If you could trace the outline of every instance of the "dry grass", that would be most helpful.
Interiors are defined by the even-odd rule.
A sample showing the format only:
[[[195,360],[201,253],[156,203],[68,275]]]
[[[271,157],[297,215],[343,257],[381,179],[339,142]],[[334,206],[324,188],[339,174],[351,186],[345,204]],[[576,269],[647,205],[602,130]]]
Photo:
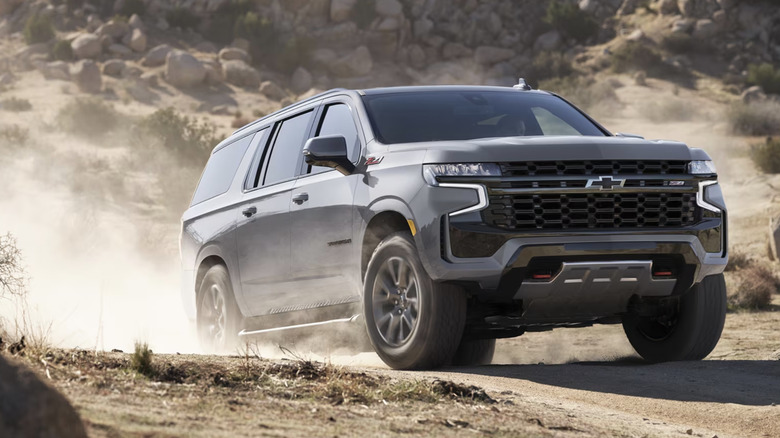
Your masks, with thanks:
[[[769,268],[765,266],[753,263],[733,273],[728,290],[728,306],[729,310],[763,310],[771,308],[772,296],[780,291],[780,280],[774,272]]]
[[[88,376],[95,376],[95,380],[104,389],[124,386],[135,374],[144,376],[153,382],[202,388],[205,392],[213,388],[225,388],[237,393],[260,390],[267,396],[287,400],[307,400],[324,401],[331,405],[353,404],[374,405],[392,402],[404,403],[409,402],[435,403],[445,400],[479,404],[496,402],[479,387],[461,385],[450,381],[434,380],[398,380],[307,360],[272,362],[250,355],[227,358],[203,356],[154,356],[147,344],[137,343],[134,354],[103,353],[80,350],[45,349],[34,351],[23,348],[13,354],[25,357],[33,364],[58,369],[56,375],[49,369],[53,377],[70,378],[73,368]]]
[[[780,103],[772,101],[766,101],[764,102],[754,102],[747,104],[739,102],[734,104],[729,108],[728,117],[732,133],[739,135],[761,136],[766,135],[772,135],[780,133]]]
[[[769,137],[764,142],[751,145],[750,156],[757,168],[766,173],[780,173],[780,141]]]

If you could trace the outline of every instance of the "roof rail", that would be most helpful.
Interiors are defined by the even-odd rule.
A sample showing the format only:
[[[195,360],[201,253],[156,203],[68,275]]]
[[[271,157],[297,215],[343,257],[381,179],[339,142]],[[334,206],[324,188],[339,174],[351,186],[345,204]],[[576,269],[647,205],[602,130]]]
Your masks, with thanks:
[[[252,122],[238,129],[231,134],[231,136],[243,130],[261,122],[291,108],[301,105],[337,92],[346,91],[348,90],[344,88],[334,88],[315,95],[301,101],[280,109],[274,112]]]

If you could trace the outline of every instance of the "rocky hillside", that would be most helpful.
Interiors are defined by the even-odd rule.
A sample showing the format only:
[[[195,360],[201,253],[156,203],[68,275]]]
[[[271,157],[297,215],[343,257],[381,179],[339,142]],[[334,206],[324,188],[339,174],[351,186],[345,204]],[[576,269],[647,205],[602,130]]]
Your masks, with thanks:
[[[72,81],[82,93],[112,93],[150,105],[159,105],[159,99],[178,91],[210,95],[248,93],[272,107],[320,89],[422,83],[468,83],[511,84],[521,75],[533,81],[610,71],[641,71],[640,75],[663,76],[679,79],[686,86],[694,87],[697,79],[704,77],[726,81],[728,91],[736,95],[751,85],[750,70],[765,63],[780,84],[780,71],[773,68],[780,62],[780,9],[775,2],[724,0],[583,0],[579,1],[493,0],[177,0],[173,1],[151,0],[0,0],[0,35],[3,53],[0,59],[0,84],[8,88],[18,76],[34,70],[51,81]],[[238,101],[205,98],[196,111],[233,112]]]

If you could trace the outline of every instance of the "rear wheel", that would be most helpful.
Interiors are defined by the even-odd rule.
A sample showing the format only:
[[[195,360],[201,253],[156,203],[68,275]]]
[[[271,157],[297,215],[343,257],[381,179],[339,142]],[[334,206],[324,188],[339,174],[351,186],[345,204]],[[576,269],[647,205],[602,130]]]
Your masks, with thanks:
[[[491,363],[494,355],[496,343],[496,339],[477,339],[475,340],[462,340],[457,350],[453,359],[453,365],[466,366],[487,365]]]
[[[438,367],[451,361],[461,340],[466,317],[466,297],[462,290],[454,286],[436,283],[428,276],[422,265],[410,233],[400,232],[388,236],[378,245],[369,262],[365,279],[363,307],[367,332],[376,352],[385,363],[396,369],[422,369]]]
[[[207,352],[222,353],[234,352],[238,345],[238,333],[241,328],[243,318],[234,298],[232,287],[227,269],[221,265],[215,265],[208,270],[202,282],[198,293],[197,310],[197,328],[199,340],[202,348]]]
[[[630,314],[623,319],[624,330],[630,342],[639,355],[651,362],[658,362],[688,360],[700,360],[707,356],[715,347],[722,333],[726,312],[726,289],[723,274],[706,277],[700,284],[693,286],[686,294],[681,297],[676,305],[663,315],[650,317]]]

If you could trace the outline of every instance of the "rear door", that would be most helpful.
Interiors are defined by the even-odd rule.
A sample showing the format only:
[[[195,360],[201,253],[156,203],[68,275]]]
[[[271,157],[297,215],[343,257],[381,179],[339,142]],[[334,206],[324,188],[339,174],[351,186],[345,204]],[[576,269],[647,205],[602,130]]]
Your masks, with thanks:
[[[346,176],[331,168],[307,166],[304,161],[301,170],[301,177],[297,180],[292,192],[291,216],[292,232],[292,266],[298,289],[306,293],[305,300],[308,308],[355,302],[360,296],[360,278],[355,273],[359,271],[353,236],[353,203],[356,186],[361,175],[355,174]],[[357,117],[348,97],[339,97],[324,102],[316,122],[314,136],[341,135],[346,138],[349,155],[353,163],[358,163],[364,139],[358,128]]]
[[[262,315],[277,308],[299,304],[301,299],[291,285],[291,244],[290,207],[293,187],[301,164],[303,143],[309,136],[316,108],[310,107],[273,124],[268,130],[265,148],[259,148],[256,160],[256,170],[248,176],[242,204],[238,210],[236,244],[243,295],[250,316]]]

